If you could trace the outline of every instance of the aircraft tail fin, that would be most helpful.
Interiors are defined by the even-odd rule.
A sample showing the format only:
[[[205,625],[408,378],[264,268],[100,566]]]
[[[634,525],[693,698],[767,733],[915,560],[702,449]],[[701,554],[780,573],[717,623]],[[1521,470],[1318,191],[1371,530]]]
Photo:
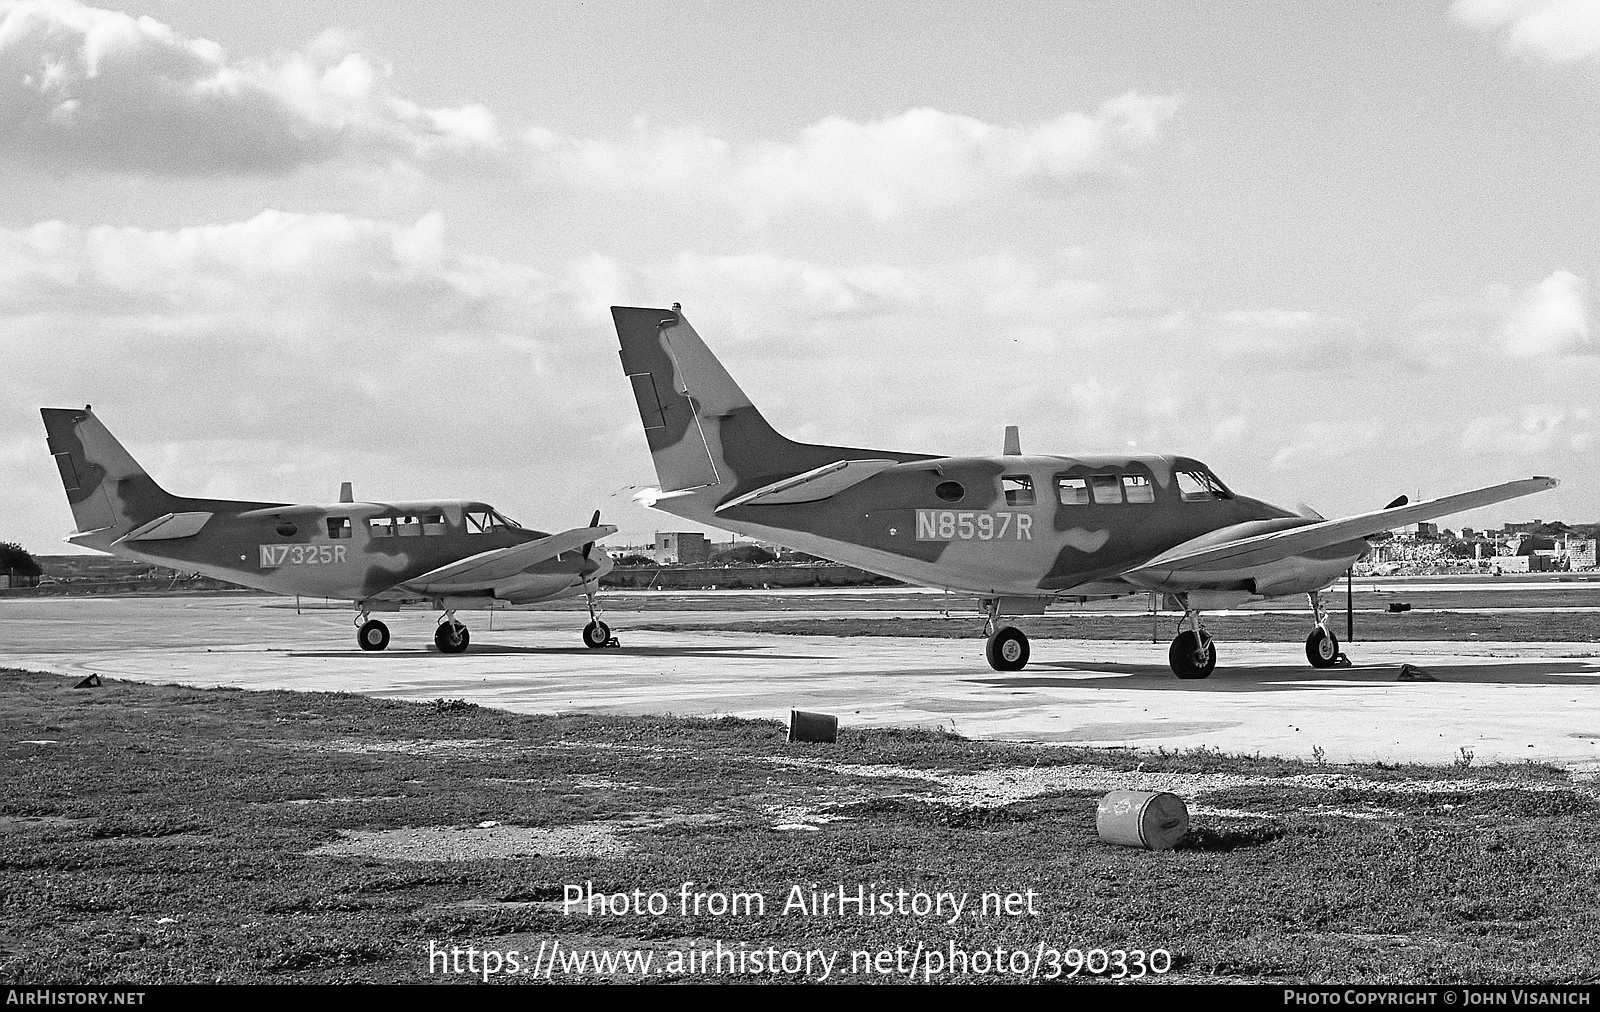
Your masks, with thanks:
[[[53,453],[80,535],[97,534],[95,541],[109,542],[161,516],[180,508],[183,501],[163,491],[87,406],[82,409],[41,408],[49,450]]]
[[[889,458],[896,461],[924,459],[924,455],[800,443],[782,436],[765,419],[674,304],[672,309],[612,307],[624,372],[632,387],[663,493],[715,490],[712,505],[755,488],[841,460]]]

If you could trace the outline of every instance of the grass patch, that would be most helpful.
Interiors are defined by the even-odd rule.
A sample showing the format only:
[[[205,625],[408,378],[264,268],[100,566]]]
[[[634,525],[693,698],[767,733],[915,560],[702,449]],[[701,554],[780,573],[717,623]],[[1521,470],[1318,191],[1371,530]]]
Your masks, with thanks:
[[[428,943],[534,951],[541,942],[666,951],[702,944],[853,951],[905,946],[1167,948],[1177,979],[1410,982],[1590,982],[1600,975],[1600,861],[1591,842],[1596,798],[1551,766],[1348,767],[1197,752],[1150,753],[969,741],[941,729],[844,729],[836,745],[787,745],[781,724],[760,720],[517,714],[443,701],[421,704],[326,693],[208,691],[107,680],[101,689],[72,690],[70,678],[0,671],[0,710],[9,715],[0,748],[0,981],[36,983],[429,981]],[[782,916],[789,891],[835,888],[971,893],[1034,891],[1032,916]],[[1103,790],[1167,777],[1202,814],[1178,850],[1153,854],[1099,843],[1094,806]],[[610,893],[658,890],[673,897],[691,880],[699,890],[759,893],[768,905],[761,917],[691,912],[565,917],[559,903],[571,883]],[[352,840],[343,857],[311,853]],[[683,972],[676,979],[728,979]]]

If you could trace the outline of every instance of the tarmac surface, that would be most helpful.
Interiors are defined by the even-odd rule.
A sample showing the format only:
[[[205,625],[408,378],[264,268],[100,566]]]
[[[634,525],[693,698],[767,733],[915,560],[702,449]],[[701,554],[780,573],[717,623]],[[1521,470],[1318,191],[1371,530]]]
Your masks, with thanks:
[[[436,615],[421,610],[381,615],[394,635],[388,651],[367,653],[356,647],[351,609],[296,611],[292,599],[230,594],[217,596],[0,598],[0,667],[210,687],[354,692],[410,700],[461,699],[511,710],[728,715],[786,720],[791,708],[837,714],[842,725],[941,725],[974,737],[1172,750],[1205,747],[1227,752],[1343,762],[1547,762],[1592,774],[1600,771],[1600,648],[1596,643],[1360,642],[1349,647],[1354,668],[1312,670],[1299,643],[1219,642],[1219,668],[1205,681],[1182,682],[1169,673],[1166,643],[1032,638],[1032,660],[1022,672],[996,673],[986,664],[975,618],[973,639],[804,636],[755,633],[629,631],[628,622],[705,621],[704,594],[682,612],[658,602],[646,614],[614,609],[606,616],[622,646],[592,651],[581,645],[582,609],[520,612],[463,614],[474,640],[465,655],[440,655],[431,644]],[[1400,664],[1423,666],[1437,682],[1396,682]],[[730,596],[729,617],[762,618],[768,602],[746,611]],[[852,615],[858,591],[818,617]]]

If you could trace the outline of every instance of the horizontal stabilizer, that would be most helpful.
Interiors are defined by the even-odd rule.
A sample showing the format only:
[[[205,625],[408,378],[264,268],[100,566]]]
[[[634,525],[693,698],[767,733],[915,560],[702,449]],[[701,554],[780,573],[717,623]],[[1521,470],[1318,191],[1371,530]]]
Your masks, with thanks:
[[[718,513],[740,506],[780,505],[824,500],[875,475],[900,461],[879,458],[836,461],[762,487],[731,500],[716,508]]]
[[[1198,546],[1180,545],[1123,575],[1134,578],[1199,568],[1255,566],[1366,537],[1417,522],[1474,509],[1553,488],[1560,484],[1557,479],[1538,476],[1398,507],[1391,507],[1351,517],[1325,521],[1223,543]]]
[[[428,594],[490,590],[497,584],[510,580],[536,565],[564,553],[581,551],[584,545],[602,539],[618,531],[615,526],[604,525],[570,530],[516,546],[488,551],[449,564],[409,580],[402,584],[407,590]]]
[[[200,532],[214,514],[210,512],[180,512],[165,514],[139,527],[122,537],[119,541],[140,541],[173,540],[191,537]]]

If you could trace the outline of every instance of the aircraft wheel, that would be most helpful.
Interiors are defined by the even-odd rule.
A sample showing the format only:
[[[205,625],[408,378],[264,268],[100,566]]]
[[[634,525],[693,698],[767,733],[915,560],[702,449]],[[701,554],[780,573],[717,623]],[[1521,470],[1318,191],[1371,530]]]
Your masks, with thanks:
[[[371,651],[380,651],[386,648],[390,640],[390,634],[385,624],[377,620],[371,620],[358,627],[358,642],[362,650]]]
[[[605,623],[597,621],[592,621],[583,629],[583,640],[586,646],[592,649],[603,648],[610,641],[611,631]]]
[[[1204,679],[1214,671],[1216,657],[1215,640],[1208,637],[1203,651],[1199,649],[1195,632],[1186,629],[1176,636],[1169,650],[1169,663],[1175,675],[1180,679]]]
[[[1024,668],[1029,658],[1030,652],[1028,640],[1020,630],[1014,627],[1003,627],[987,639],[985,649],[985,656],[991,667],[999,671],[1018,671]]]
[[[1318,627],[1306,639],[1306,655],[1311,665],[1316,668],[1329,668],[1335,666],[1339,655],[1339,645],[1335,636],[1330,632]]]
[[[441,653],[451,654],[464,652],[467,648],[470,641],[470,635],[466,626],[459,623],[451,623],[447,622],[439,625],[436,630],[434,638],[437,647]]]

